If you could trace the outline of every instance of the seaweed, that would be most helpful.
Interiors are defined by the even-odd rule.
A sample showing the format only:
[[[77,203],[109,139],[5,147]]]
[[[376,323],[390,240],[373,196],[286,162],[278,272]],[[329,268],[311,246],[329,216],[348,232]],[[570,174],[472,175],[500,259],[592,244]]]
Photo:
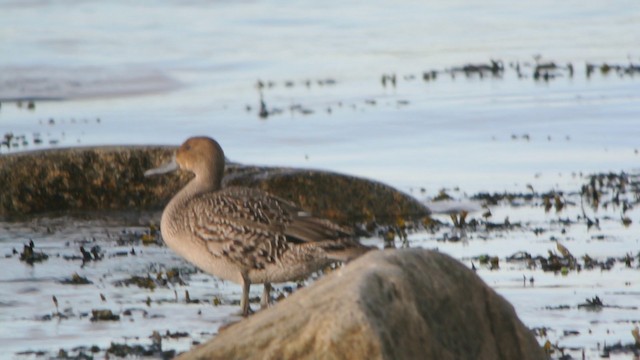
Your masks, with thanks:
[[[20,255],[20,261],[26,262],[28,264],[32,266],[36,263],[42,262],[48,259],[50,257],[43,252],[38,252],[34,250],[35,246],[33,240],[30,240],[29,243],[24,245],[23,251]]]

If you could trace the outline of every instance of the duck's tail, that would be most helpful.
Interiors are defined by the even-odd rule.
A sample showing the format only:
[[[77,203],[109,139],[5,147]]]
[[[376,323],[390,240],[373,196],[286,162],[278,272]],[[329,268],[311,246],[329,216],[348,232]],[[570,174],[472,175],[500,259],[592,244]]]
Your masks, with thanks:
[[[331,240],[329,244],[323,244],[320,241],[321,246],[327,253],[328,257],[332,260],[338,261],[346,263],[360,256],[369,251],[378,249],[377,247],[367,246],[361,244],[355,240],[351,239],[346,239],[342,241]]]

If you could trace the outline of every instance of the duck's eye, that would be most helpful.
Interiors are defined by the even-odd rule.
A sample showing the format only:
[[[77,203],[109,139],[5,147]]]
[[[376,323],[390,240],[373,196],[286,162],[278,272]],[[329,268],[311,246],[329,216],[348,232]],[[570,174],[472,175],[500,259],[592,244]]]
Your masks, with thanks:
[[[185,144],[184,146],[184,150],[188,151],[191,150],[191,145],[189,144]]]

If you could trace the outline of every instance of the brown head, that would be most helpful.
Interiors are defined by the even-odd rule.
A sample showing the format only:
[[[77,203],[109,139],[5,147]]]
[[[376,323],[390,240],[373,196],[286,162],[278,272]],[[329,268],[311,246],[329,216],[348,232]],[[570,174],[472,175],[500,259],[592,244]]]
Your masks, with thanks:
[[[222,179],[225,161],[223,151],[219,144],[214,140],[208,137],[191,137],[184,142],[177,150],[175,158],[176,162],[181,169],[193,172],[198,176],[214,176],[215,178]]]
[[[210,137],[191,137],[184,142],[178,149],[172,162],[155,169],[149,170],[145,172],[145,176],[160,174],[180,169],[192,172],[196,175],[196,180],[207,182],[216,189],[220,188],[224,171],[225,161],[224,152],[218,143]]]

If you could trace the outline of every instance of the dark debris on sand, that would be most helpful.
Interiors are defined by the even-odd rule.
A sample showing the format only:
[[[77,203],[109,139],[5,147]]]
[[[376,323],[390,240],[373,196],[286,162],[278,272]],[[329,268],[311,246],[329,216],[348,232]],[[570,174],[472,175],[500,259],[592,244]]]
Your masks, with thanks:
[[[175,350],[162,351],[162,337],[158,332],[154,331],[150,337],[152,340],[152,344],[148,346],[145,346],[137,344],[132,345],[126,344],[111,343],[111,346],[106,350],[107,354],[111,354],[120,358],[143,357],[151,357],[159,359],[172,359],[177,355]]]
[[[34,251],[35,247],[34,241],[30,240],[29,243],[24,245],[23,251],[20,255],[20,261],[26,262],[28,264],[33,266],[36,263],[42,262],[48,259],[50,257],[43,252]]]

